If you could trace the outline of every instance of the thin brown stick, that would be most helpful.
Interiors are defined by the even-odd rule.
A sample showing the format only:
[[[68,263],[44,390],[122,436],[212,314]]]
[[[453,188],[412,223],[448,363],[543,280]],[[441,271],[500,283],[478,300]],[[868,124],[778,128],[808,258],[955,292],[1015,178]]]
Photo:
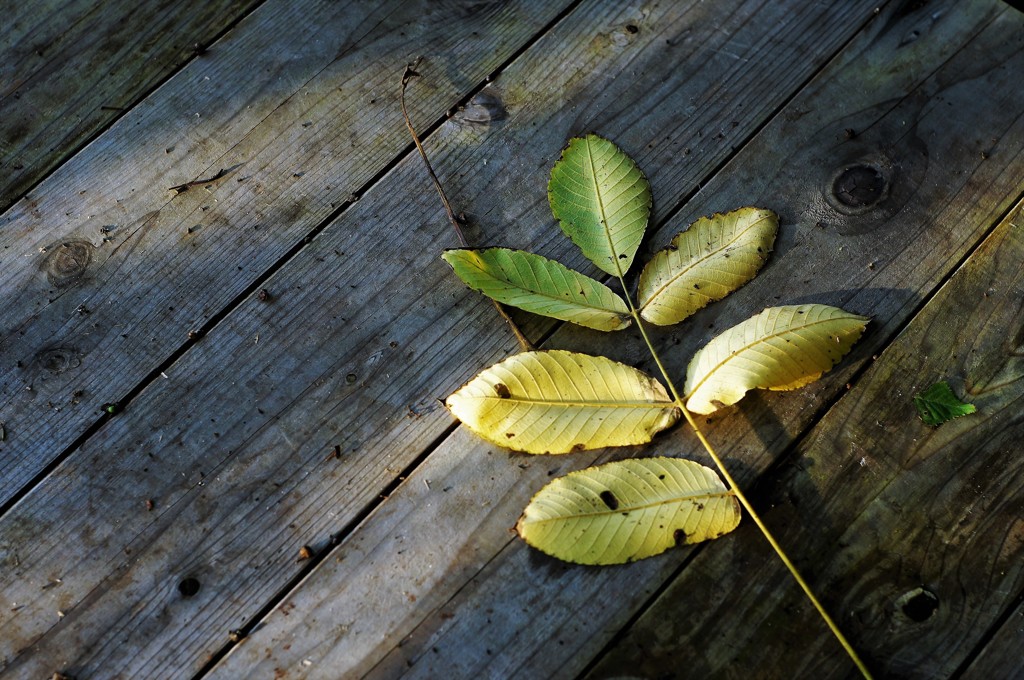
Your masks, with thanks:
[[[242,165],[237,164],[228,168],[221,169],[214,175],[210,177],[191,181],[169,188],[168,191],[173,191],[177,194],[183,193],[193,187],[206,185],[214,182],[224,177]]]
[[[402,78],[400,96],[400,106],[406,125],[443,205],[449,221],[453,228],[462,247],[466,248],[470,247],[463,231],[460,219],[455,214],[439,180],[433,169],[420,139],[413,126],[405,102],[405,94],[408,84],[412,78],[420,76],[415,70],[421,59],[420,57],[414,62],[407,65]],[[512,319],[502,305],[496,301],[492,300],[495,307],[514,335],[524,351],[531,351],[535,348],[518,326]]]

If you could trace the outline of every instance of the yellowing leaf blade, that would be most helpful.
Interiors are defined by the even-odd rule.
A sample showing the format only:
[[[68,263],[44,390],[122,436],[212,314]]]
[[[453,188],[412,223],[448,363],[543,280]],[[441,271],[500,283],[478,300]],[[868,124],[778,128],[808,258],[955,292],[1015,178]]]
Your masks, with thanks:
[[[647,443],[657,433],[675,423],[680,416],[663,386],[655,379],[633,368],[603,357],[558,350],[520,353],[486,369],[449,397],[444,403],[456,417],[481,437],[501,446],[530,453],[566,453],[580,450]]]
[[[647,226],[652,200],[649,183],[633,160],[613,143],[592,133],[584,138],[573,138],[552,170],[548,190],[550,205],[563,230],[592,262],[606,273],[617,276],[626,272],[630,267]]]
[[[625,302],[604,284],[544,257],[523,251],[501,248],[489,248],[480,250],[460,249],[447,250],[442,256],[466,285],[497,301],[534,313],[567,321],[598,330],[611,331],[623,329],[632,322]]]
[[[671,325],[681,321],[713,301],[720,300],[752,279],[767,259],[778,230],[778,217],[772,211],[750,207],[702,218],[673,239],[669,246],[655,254],[641,274],[638,289],[640,312],[644,319],[659,325]]]
[[[695,354],[689,365],[684,390],[687,408],[694,413],[707,414],[719,409],[719,405],[733,405],[751,389],[789,390],[798,388],[815,380],[840,360],[860,337],[869,319],[827,305],[801,305],[770,308],[722,333]]]
[[[740,505],[715,472],[697,463],[682,459],[660,457],[618,461],[572,473],[552,481],[534,496],[517,524],[517,532],[530,545],[559,559],[576,563],[597,565],[626,563],[659,554],[672,547],[716,538],[734,529],[741,519]]]

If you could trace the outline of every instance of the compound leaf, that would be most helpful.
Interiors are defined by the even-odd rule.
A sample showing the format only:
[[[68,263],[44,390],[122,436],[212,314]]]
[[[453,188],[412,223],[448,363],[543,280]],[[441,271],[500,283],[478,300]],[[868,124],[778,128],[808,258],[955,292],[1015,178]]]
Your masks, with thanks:
[[[687,408],[692,412],[706,414],[739,401],[749,389],[792,390],[814,381],[841,359],[860,337],[869,319],[834,307],[813,304],[770,308],[722,333],[695,354],[690,363],[684,390]]]
[[[675,423],[681,415],[660,383],[641,371],[603,357],[558,350],[522,352],[488,368],[447,398],[445,404],[456,417],[481,437],[501,446],[530,453],[560,453],[605,447],[648,443],[654,435]]]
[[[625,302],[604,284],[544,257],[523,251],[503,248],[490,248],[481,250],[461,249],[448,250],[442,256],[466,285],[497,301],[534,313],[567,321],[598,330],[611,331],[623,329],[631,323],[630,313]]]
[[[630,267],[647,225],[652,203],[649,183],[631,158],[611,142],[591,133],[584,138],[573,138],[552,170],[548,190],[551,208],[562,229],[594,264],[608,274],[618,276],[625,273]]]
[[[977,412],[973,404],[963,402],[957,398],[948,384],[943,381],[935,384],[913,398],[914,403],[922,420],[928,425],[937,426],[955,418]]]
[[[638,290],[640,312],[644,319],[660,326],[678,323],[709,303],[721,299],[753,278],[767,259],[778,229],[778,217],[772,211],[750,207],[701,218],[675,237],[669,246],[655,254],[641,274]]]
[[[530,545],[559,559],[575,563],[598,565],[626,563],[658,554],[676,545],[695,543],[724,535],[737,526],[741,518],[740,505],[715,472],[697,463],[682,459],[659,457],[618,461],[572,473],[552,481],[533,497],[516,526],[517,533]]]

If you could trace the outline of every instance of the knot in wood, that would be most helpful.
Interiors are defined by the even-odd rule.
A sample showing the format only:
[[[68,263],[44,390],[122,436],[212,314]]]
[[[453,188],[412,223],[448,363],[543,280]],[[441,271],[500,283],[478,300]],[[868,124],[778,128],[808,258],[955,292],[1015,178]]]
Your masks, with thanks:
[[[932,592],[922,587],[917,587],[897,598],[896,604],[907,618],[919,623],[926,621],[936,612],[939,606],[939,598]]]
[[[888,193],[888,182],[884,174],[879,168],[865,164],[858,164],[840,170],[833,181],[831,189],[833,196],[840,205],[855,212],[868,209],[882,201]]]
[[[78,351],[74,349],[65,347],[55,347],[42,350],[35,355],[34,364],[43,370],[56,375],[63,373],[71,369],[76,368],[81,365],[81,361]]]
[[[92,254],[95,248],[92,244],[86,241],[65,241],[47,249],[47,256],[44,262],[43,268],[51,285],[60,288],[68,287],[78,282],[85,273],[91,261]]]
[[[502,101],[496,93],[489,91],[482,91],[474,96],[457,116],[461,120],[465,122],[485,125],[507,118],[507,113]]]

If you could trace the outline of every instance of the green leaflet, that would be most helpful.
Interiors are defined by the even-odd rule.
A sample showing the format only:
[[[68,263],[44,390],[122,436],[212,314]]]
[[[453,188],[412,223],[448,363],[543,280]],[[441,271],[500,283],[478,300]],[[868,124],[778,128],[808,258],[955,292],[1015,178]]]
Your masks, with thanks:
[[[658,325],[669,325],[678,323],[709,303],[721,299],[753,278],[767,259],[778,229],[778,217],[772,211],[749,207],[701,218],[672,240],[671,245],[655,254],[641,274],[638,289],[640,312],[644,319]]]
[[[573,138],[552,170],[548,190],[551,208],[562,229],[594,264],[609,275],[620,276],[629,269],[646,228],[652,203],[649,183],[633,160],[610,141],[592,134],[582,138]]]
[[[517,533],[531,546],[565,561],[593,565],[620,564],[656,555],[674,546],[694,543],[719,537],[731,531],[738,525],[741,515],[739,503],[713,470],[689,460],[660,457],[618,461],[574,472],[552,481],[535,495],[516,525]]]
[[[444,403],[456,417],[481,437],[501,446],[524,452],[558,454],[597,448],[648,443],[654,435],[675,423],[681,414],[658,381],[638,370],[603,357],[558,350],[521,352],[486,369],[450,396]]]
[[[913,398],[914,403],[923,422],[931,426],[937,426],[956,418],[976,412],[976,407],[972,404],[963,402],[957,398],[948,384],[943,381],[934,384],[924,391]]]
[[[814,381],[841,359],[860,337],[869,319],[834,307],[813,304],[768,308],[757,315],[721,333],[695,354],[688,367],[684,393],[689,411],[702,414],[712,413],[722,405],[733,405],[751,389],[792,390]]]
[[[571,322],[601,331],[613,331],[625,328],[632,322],[626,303],[608,287],[602,283],[546,258],[528,252],[503,248],[490,248],[481,250],[459,249],[448,250],[442,256],[466,285],[497,301],[538,314]]]

